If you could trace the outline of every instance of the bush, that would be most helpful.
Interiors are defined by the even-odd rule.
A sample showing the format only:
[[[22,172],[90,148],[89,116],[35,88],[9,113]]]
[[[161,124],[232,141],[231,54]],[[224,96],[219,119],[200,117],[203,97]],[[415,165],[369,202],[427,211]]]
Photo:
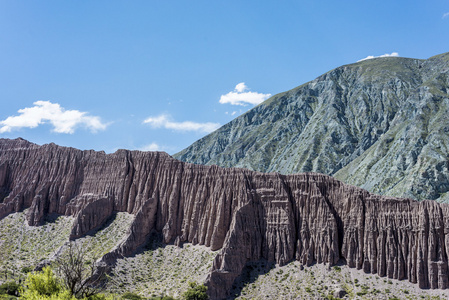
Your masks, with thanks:
[[[21,298],[29,300],[77,300],[77,298],[71,294],[69,290],[64,288],[53,272],[53,271],[50,267],[46,267],[40,272],[34,272],[28,273],[27,277],[25,281],[25,287],[21,291]],[[112,299],[112,296],[106,296],[103,294],[96,294],[82,299],[87,300],[103,300]]]
[[[22,267],[21,270],[22,273],[26,274],[34,270],[30,267],[26,266],[27,267]]]
[[[143,299],[142,297],[137,294],[129,292],[124,293],[121,297],[122,299],[139,300]]]
[[[19,299],[15,296],[8,295],[2,294],[0,294],[0,299],[3,300],[16,300]]]
[[[198,285],[197,283],[193,282],[189,282],[189,288],[183,295],[184,299],[189,300],[204,300],[208,299],[208,296],[206,292],[207,291],[207,287],[203,285]]]
[[[106,296],[106,295],[102,293],[98,293],[90,296],[86,298],[81,298],[84,300],[113,300],[117,299],[114,295],[110,295]]]
[[[333,266],[333,269],[337,272],[341,272],[341,267],[339,266]]]
[[[62,289],[53,272],[50,267],[44,267],[42,272],[36,272],[28,273],[25,283],[26,289],[24,293],[24,297],[28,299],[29,296],[31,300],[32,298],[40,296],[49,296],[58,294]]]
[[[17,296],[19,295],[19,291],[20,285],[17,283],[12,281],[10,282],[4,283],[0,285],[0,294],[4,294],[13,296]]]

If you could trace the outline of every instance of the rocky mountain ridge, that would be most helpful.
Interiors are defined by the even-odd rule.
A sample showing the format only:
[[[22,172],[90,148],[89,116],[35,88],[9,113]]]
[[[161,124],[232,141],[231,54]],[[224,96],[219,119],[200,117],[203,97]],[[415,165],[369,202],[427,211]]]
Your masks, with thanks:
[[[449,205],[430,201],[419,201],[374,195],[365,190],[345,184],[328,176],[315,173],[284,175],[276,173],[261,173],[243,169],[196,165],[175,160],[165,153],[120,150],[113,154],[62,147],[52,144],[39,146],[21,139],[11,140],[1,139],[0,144],[0,218],[27,208],[27,220],[30,225],[38,226],[48,214],[75,216],[70,238],[74,239],[99,226],[114,212],[125,212],[135,215],[124,240],[114,249],[103,257],[100,263],[113,265],[117,258],[130,255],[147,242],[149,234],[154,231],[161,233],[164,242],[179,245],[185,242],[204,245],[218,251],[206,282],[211,299],[224,299],[247,263],[263,259],[283,266],[294,259],[307,266],[316,263],[336,264],[341,259],[350,267],[362,269],[366,272],[397,279],[407,279],[422,288],[443,289],[448,288],[449,224]]]
[[[287,92],[276,95],[173,156],[186,162],[227,167],[242,167],[257,171],[290,174],[301,172],[318,172],[333,176],[349,184],[355,185],[376,193],[421,200],[426,199],[449,201],[449,135],[449,91],[449,52],[425,60],[396,57],[376,58],[336,68],[309,82]]]

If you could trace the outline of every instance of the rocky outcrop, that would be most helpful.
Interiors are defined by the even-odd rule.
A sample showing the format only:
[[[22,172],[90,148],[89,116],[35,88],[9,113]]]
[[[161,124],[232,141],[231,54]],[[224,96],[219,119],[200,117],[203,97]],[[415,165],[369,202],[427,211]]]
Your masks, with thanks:
[[[106,267],[114,264],[117,258],[120,258],[128,256],[132,254],[140,247],[146,244],[148,236],[154,228],[157,209],[157,203],[154,199],[150,199],[144,203],[137,213],[134,220],[128,230],[125,239],[109,253],[104,256],[99,263],[101,266],[103,262]]]
[[[263,172],[278,172],[285,174],[304,172],[317,172],[327,174],[346,182],[380,194],[417,199],[449,200],[449,167],[447,154],[449,150],[449,126],[446,118],[449,113],[449,52],[425,60],[395,57],[379,58],[338,67],[309,82],[289,91],[276,95],[173,156],[186,162],[227,167],[242,167]]]
[[[75,221],[71,230],[70,239],[75,239],[80,237],[104,224],[107,219],[112,215],[114,206],[111,198],[107,197],[100,197],[92,195],[83,195],[82,197],[78,197],[71,201],[72,206],[76,206],[73,211],[69,212],[71,215],[75,215]],[[80,210],[77,206],[83,206]]]
[[[103,257],[102,262],[112,265],[118,257],[130,255],[139,247],[145,244],[150,233],[157,230],[166,242],[181,245],[185,242],[204,245],[219,251],[207,280],[210,296],[214,299],[223,299],[247,262],[263,259],[282,265],[296,259],[304,265],[319,263],[333,264],[342,259],[351,267],[391,278],[407,279],[423,288],[448,288],[449,222],[449,205],[428,201],[418,202],[414,200],[380,196],[354,186],[347,185],[329,176],[315,173],[284,175],[276,173],[261,173],[243,169],[196,165],[175,160],[165,153],[120,150],[113,154],[60,147],[53,144],[39,146],[17,138],[17,140],[0,140],[0,189],[7,192],[0,203],[0,218],[10,213],[27,209],[29,225],[39,225],[48,214],[55,213],[76,217],[71,234],[75,238],[99,226],[115,212],[126,212],[136,215],[126,237],[114,250]]]

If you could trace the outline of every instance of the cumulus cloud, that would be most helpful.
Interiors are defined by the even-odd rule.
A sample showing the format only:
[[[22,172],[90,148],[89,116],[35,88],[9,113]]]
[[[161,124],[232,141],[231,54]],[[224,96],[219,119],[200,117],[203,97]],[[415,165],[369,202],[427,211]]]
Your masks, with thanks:
[[[200,132],[209,133],[219,128],[220,124],[218,123],[207,122],[205,123],[199,123],[190,121],[178,122],[172,121],[171,116],[164,114],[160,114],[162,115],[147,118],[143,123],[148,124],[154,128],[162,128],[171,129],[177,131],[196,131]]]
[[[266,94],[248,91],[249,89],[244,82],[241,82],[236,85],[234,90],[226,94],[221,96],[219,101],[222,105],[228,103],[232,105],[240,105],[244,106],[248,104],[256,105],[264,101],[269,98],[272,94]]]
[[[146,145],[140,148],[139,149],[139,150],[144,151],[160,151],[162,150],[161,146],[156,143],[153,142],[153,143]]]
[[[248,90],[248,88],[244,82],[240,82],[242,83],[238,83],[235,88],[235,92],[236,91],[240,93],[245,92],[243,91]]]
[[[370,59],[384,57],[397,57],[399,56],[398,52],[393,52],[390,54],[387,53],[379,56],[367,56],[366,58],[359,60],[358,61],[358,62]]]
[[[447,12],[443,14],[442,18],[444,18],[449,17],[449,12]]]
[[[42,124],[46,124],[48,123],[54,126],[53,132],[70,134],[74,133],[76,128],[80,126],[90,129],[93,133],[99,130],[104,130],[107,126],[107,124],[102,123],[99,117],[95,116],[91,116],[84,112],[76,110],[66,110],[57,103],[52,103],[48,101],[37,101],[33,103],[34,106],[18,110],[19,115],[15,116],[11,116],[0,122],[0,133],[9,132],[15,129],[26,128],[34,128]]]

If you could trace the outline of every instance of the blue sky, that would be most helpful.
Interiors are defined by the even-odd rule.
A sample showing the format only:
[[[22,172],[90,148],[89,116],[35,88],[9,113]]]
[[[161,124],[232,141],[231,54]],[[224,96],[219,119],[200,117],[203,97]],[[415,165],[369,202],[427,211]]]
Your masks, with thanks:
[[[0,0],[0,138],[22,137],[38,144],[53,143],[66,146],[112,152],[118,149],[163,150],[173,155],[219,126],[223,125],[271,95],[291,89],[341,65],[355,62],[368,56],[391,54],[405,57],[424,58],[449,51],[449,0],[401,1],[165,1],[40,1]]]

